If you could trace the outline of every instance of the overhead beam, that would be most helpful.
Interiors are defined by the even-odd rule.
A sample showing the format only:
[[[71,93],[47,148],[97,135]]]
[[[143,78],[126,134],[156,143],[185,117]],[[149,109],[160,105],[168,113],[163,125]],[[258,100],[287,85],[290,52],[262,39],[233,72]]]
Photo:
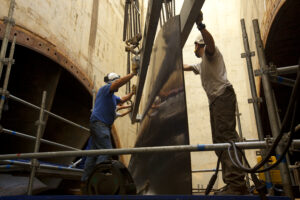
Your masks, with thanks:
[[[197,17],[198,16],[203,5],[205,0],[185,0],[182,7],[180,12],[181,24],[181,48],[183,48],[195,22]]]
[[[141,99],[144,86],[147,72],[152,50],[152,48],[155,37],[156,32],[161,9],[162,5],[162,1],[154,0],[149,0],[147,13],[144,32],[142,48],[141,56],[141,60],[139,76],[137,81],[137,85],[136,94],[131,117],[132,123],[136,122],[137,120],[137,115]]]

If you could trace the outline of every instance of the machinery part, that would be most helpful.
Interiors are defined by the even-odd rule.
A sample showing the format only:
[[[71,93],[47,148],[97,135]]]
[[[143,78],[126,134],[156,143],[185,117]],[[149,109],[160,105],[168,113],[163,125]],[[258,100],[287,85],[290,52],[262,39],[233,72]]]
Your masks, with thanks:
[[[95,167],[87,182],[86,187],[85,193],[89,195],[120,195],[124,194],[128,195],[132,195],[136,194],[136,187],[130,174],[126,167],[120,162],[115,160],[106,161],[99,164]]]

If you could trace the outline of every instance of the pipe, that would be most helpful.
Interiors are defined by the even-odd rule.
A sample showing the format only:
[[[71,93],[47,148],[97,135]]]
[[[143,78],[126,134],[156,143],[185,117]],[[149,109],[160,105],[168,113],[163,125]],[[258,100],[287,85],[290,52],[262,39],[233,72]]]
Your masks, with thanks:
[[[123,41],[126,41],[126,35],[128,24],[127,26],[128,22],[128,1],[125,2],[124,14],[124,18],[123,33]]]
[[[53,117],[60,120],[70,124],[72,125],[80,128],[87,131],[87,132],[91,131],[89,129],[73,122],[62,117],[50,112],[51,111],[45,110],[44,112]],[[24,100],[21,99],[10,94],[9,93],[8,97],[18,102],[22,103],[38,110],[42,109],[41,108]]]
[[[0,155],[0,160],[15,159],[43,158],[64,157],[76,157],[83,156],[106,155],[115,155],[138,154],[148,153],[171,152],[185,152],[206,151],[227,150],[230,145],[229,143],[217,143],[215,144],[209,144],[187,145],[167,146],[145,147],[128,148],[118,149],[105,149],[91,150],[69,151],[50,152],[28,153],[24,153],[12,154]],[[256,142],[240,142],[236,143],[236,146],[242,149],[254,149],[267,148],[266,141],[260,141]],[[292,146],[296,148],[300,147],[300,140],[293,140]]]
[[[192,173],[196,173],[209,172],[214,172],[217,170],[215,169],[204,169],[200,170],[193,170]],[[222,171],[222,169],[219,169],[219,171]]]
[[[11,0],[9,9],[8,13],[8,17],[6,19],[6,27],[2,43],[0,55],[0,79],[2,75],[3,65],[4,59],[6,54],[8,42],[9,40],[11,29],[14,24],[13,15],[15,4],[15,0]]]
[[[46,164],[39,164],[38,168],[47,169],[54,169],[62,171],[68,171],[79,172],[83,172],[83,170],[81,169],[76,169],[62,166]],[[9,164],[10,165],[14,165],[25,166],[29,166],[27,167],[31,166],[30,162],[23,161],[11,160],[3,160],[1,161],[0,162],[2,164],[7,164],[7,168]]]
[[[290,79],[280,76],[270,76],[270,81],[275,83],[291,87],[293,87],[295,83],[295,80]]]
[[[276,118],[276,112],[274,102],[272,99],[272,89],[270,84],[269,75],[265,73],[262,73],[261,78],[262,76],[262,81],[267,107],[270,124],[273,136],[276,137],[280,134],[280,128]],[[261,70],[263,71],[268,68],[267,67],[265,55],[261,38],[260,31],[257,18],[253,22],[254,32],[256,41],[256,45],[259,62]],[[292,199],[294,199],[294,197],[291,184],[291,179],[287,164],[282,162],[279,165],[280,172],[283,186],[285,192],[287,196],[288,196]],[[282,155],[283,151],[282,147],[279,145],[276,150],[277,154]]]
[[[241,123],[240,119],[240,115],[241,115],[239,111],[238,103],[236,101],[236,115],[238,124],[239,136],[241,141],[243,141],[244,138],[243,137]],[[248,188],[250,188],[250,183],[248,173],[246,175],[246,183]],[[243,163],[244,165],[245,161],[243,158]],[[244,153],[244,150],[243,151]]]
[[[10,134],[16,136],[26,138],[32,140],[36,140],[36,137],[22,133],[15,131],[13,131],[8,129],[2,128],[2,132]],[[53,145],[55,146],[64,148],[70,150],[79,150],[81,149],[74,148],[70,146],[65,145],[58,143],[43,139],[39,140],[43,143]],[[1,126],[0,128],[1,130]]]
[[[251,93],[254,112],[255,116],[256,124],[258,135],[258,137],[260,141],[264,140],[264,136],[261,119],[259,108],[259,103],[256,89],[256,85],[253,70],[251,56],[255,54],[254,53],[252,54],[250,50],[248,37],[244,19],[241,19],[241,24],[243,41],[245,53],[241,56],[245,55],[248,73],[249,82],[250,86]],[[265,172],[266,181],[267,185],[268,192],[269,194],[273,194],[271,176],[269,172]],[[265,155],[266,151],[262,151],[260,154]],[[265,167],[268,167],[268,164],[265,164]]]
[[[297,73],[297,72],[299,65],[295,65],[293,66],[288,66],[284,67],[276,68],[276,72],[278,75],[282,75],[287,74]]]
[[[8,65],[7,66],[5,78],[2,90],[2,94],[0,102],[0,121],[2,117],[2,113],[5,100],[7,91],[8,83],[10,75],[11,69],[11,67],[13,63],[13,58],[15,49],[16,37],[15,35],[13,38],[13,39],[10,50],[9,59]]]
[[[39,118],[37,122],[37,127],[38,125],[37,132],[36,140],[35,144],[34,151],[36,154],[39,150],[40,146],[40,141],[42,134],[43,127],[45,122],[43,121],[44,119],[44,111],[46,99],[46,91],[43,91],[41,107]],[[36,158],[35,158],[30,162],[32,162],[31,171],[29,180],[27,193],[28,195],[32,195],[32,191],[33,183],[35,175],[38,162]]]

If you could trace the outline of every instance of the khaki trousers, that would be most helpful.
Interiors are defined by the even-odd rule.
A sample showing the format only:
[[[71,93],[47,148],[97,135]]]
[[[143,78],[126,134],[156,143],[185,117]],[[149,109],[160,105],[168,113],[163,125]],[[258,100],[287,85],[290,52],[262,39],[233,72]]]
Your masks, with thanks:
[[[213,143],[226,143],[230,141],[239,142],[239,137],[236,131],[236,120],[235,116],[236,104],[236,96],[233,88],[230,86],[226,88],[224,93],[215,99],[215,100],[210,106],[210,120],[211,124],[212,134]],[[221,158],[222,172],[222,176],[224,183],[228,184],[233,187],[238,187],[245,186],[245,182],[244,177],[245,177],[245,173],[234,166],[230,159],[228,155],[227,150],[222,153]],[[217,156],[221,156],[220,155],[222,151],[216,151]]]

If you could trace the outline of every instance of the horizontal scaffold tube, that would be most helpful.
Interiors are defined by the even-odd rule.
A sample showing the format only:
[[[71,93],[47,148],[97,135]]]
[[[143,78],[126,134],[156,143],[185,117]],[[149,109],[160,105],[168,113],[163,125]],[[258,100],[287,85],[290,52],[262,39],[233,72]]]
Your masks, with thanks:
[[[55,114],[50,112],[51,111],[45,110],[43,111],[48,114],[48,115],[65,122],[82,129],[88,132],[89,132],[89,129],[85,127],[75,123],[69,120]],[[17,97],[10,94],[9,93],[8,97],[20,103],[22,103],[38,110],[42,109],[40,107],[30,103]]]
[[[16,136],[29,139],[32,140],[36,140],[36,137],[34,136],[29,135],[15,131],[10,130],[8,129],[2,128],[2,130],[0,132],[2,131],[2,132]],[[77,151],[81,149],[74,148],[70,146],[65,145],[58,143],[43,139],[40,139],[42,143],[48,144],[63,148],[70,150],[75,150]]]
[[[227,149],[230,145],[229,143],[220,143],[216,144],[209,144],[187,145],[167,146],[145,147],[130,148],[116,149],[111,149],[89,150],[71,151],[51,152],[29,153],[8,154],[4,155],[0,155],[0,160],[12,159],[37,158],[71,157],[99,155],[113,155],[136,154],[148,153],[171,152],[185,152],[206,151],[223,150]],[[266,141],[260,141],[256,142],[240,142],[236,143],[236,146],[242,149],[262,149],[267,147]],[[300,147],[300,140],[293,140],[292,147]]]
[[[81,169],[70,168],[68,167],[57,165],[43,164],[39,164],[38,168],[51,169],[64,170],[76,172],[83,172],[83,170]],[[4,161],[0,161],[0,164],[5,164],[6,168],[8,168],[13,165],[25,166],[30,167],[32,163],[28,162],[13,160],[2,160]]]

